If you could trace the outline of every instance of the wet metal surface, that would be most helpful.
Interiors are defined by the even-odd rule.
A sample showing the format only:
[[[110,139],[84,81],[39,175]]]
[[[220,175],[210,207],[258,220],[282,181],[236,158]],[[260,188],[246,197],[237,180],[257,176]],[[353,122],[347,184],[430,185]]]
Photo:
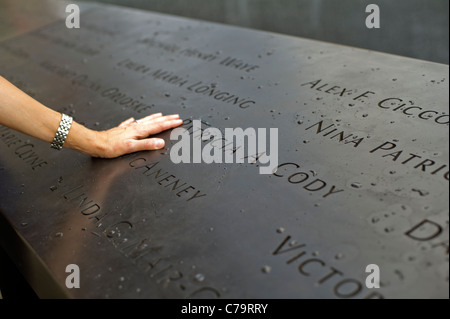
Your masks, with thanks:
[[[272,175],[260,175],[257,164],[173,164],[170,159],[170,131],[159,135],[166,140],[166,151],[143,152],[112,160],[94,159],[70,150],[55,151],[47,144],[0,126],[0,218],[2,245],[9,246],[41,297],[62,296],[81,298],[417,298],[421,297],[448,298],[448,154],[448,66],[297,38],[103,5],[81,13],[82,28],[67,30],[63,20],[0,42],[0,74],[47,106],[73,116],[75,120],[97,130],[109,128],[132,116],[137,118],[160,111],[166,114],[179,113],[190,131],[192,119],[201,119],[204,127],[279,128],[279,169]],[[78,264],[82,276],[80,289],[66,289],[66,265]],[[379,265],[382,286],[378,289],[366,288],[366,265]]]
[[[153,0],[99,0],[99,2],[120,5],[214,22],[228,24],[329,42],[416,58],[435,62],[448,64],[449,58],[449,30],[448,26],[449,16],[449,2],[444,0],[377,0],[376,4],[380,9],[381,28],[375,30],[366,28],[365,21],[367,16],[366,7],[374,2],[370,0],[280,0],[276,1],[268,0],[167,0],[163,1]]]
[[[76,3],[75,1],[53,0],[38,1],[16,0],[2,0],[0,3],[0,40],[2,40],[28,32],[32,30],[49,24],[66,17],[65,7],[71,3]],[[78,3],[81,12],[94,8],[98,5],[96,3]]]

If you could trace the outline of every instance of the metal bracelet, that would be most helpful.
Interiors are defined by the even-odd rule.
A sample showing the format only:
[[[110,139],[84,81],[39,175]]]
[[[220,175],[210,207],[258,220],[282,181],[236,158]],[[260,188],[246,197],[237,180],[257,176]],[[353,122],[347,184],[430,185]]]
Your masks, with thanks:
[[[72,122],[73,118],[72,117],[65,114],[62,114],[62,116],[58,129],[51,145],[52,148],[59,150],[62,148],[71,127]]]

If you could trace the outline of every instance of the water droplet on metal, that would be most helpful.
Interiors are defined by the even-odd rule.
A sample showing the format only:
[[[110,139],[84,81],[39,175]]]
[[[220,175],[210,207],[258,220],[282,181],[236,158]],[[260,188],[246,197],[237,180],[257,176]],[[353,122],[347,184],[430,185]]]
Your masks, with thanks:
[[[200,273],[199,273],[194,276],[194,277],[197,282],[203,282],[205,278],[205,275],[204,275]]]
[[[110,230],[106,232],[106,236],[109,238],[113,238],[116,232],[114,230]]]
[[[335,259],[339,260],[343,258],[344,256],[344,254],[340,253],[338,253],[335,257]]]
[[[358,182],[353,182],[351,185],[351,187],[356,188],[358,189],[362,187],[362,185]]]
[[[50,187],[50,189],[51,191],[55,191],[57,188],[58,187],[54,185]]]
[[[390,233],[394,231],[395,230],[394,227],[387,227],[383,230],[387,233]]]
[[[267,265],[266,265],[261,268],[261,269],[263,273],[270,273],[271,271],[271,267]]]
[[[55,235],[55,237],[63,237],[63,233],[61,232],[57,232]]]

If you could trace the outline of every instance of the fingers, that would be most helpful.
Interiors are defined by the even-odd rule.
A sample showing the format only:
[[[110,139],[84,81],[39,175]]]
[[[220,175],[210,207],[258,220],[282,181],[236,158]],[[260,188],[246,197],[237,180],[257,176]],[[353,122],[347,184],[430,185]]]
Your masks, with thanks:
[[[157,134],[161,132],[178,126],[184,122],[179,118],[179,115],[177,114],[163,116],[159,113],[141,119],[135,122],[134,121],[133,130],[137,138],[145,138],[151,135]]]
[[[119,124],[119,127],[124,127],[129,125],[135,122],[135,121],[134,117],[129,118],[128,120],[126,120]]]
[[[182,124],[184,120],[178,119],[174,119],[168,118],[163,120],[150,123],[145,127],[142,127],[142,133],[148,136],[148,135],[152,135],[157,134],[161,132],[178,126]]]
[[[130,143],[130,148],[129,152],[135,152],[149,150],[156,150],[164,148],[166,142],[162,139],[156,138],[148,138],[150,139],[134,140]]]
[[[144,121],[144,123],[150,120],[156,119],[157,118],[162,117],[162,113],[156,113],[151,115],[150,115],[146,117],[140,119],[136,122],[143,123]]]
[[[161,112],[157,114],[154,114],[157,116],[152,115],[138,120],[138,124],[142,124],[145,125],[153,123],[156,123],[168,120],[179,119],[179,115],[178,114],[162,116]]]
[[[144,124],[152,120],[162,117],[162,113],[157,113],[150,115],[141,119],[137,120],[133,117],[130,118],[124,121],[117,126],[121,127],[124,127],[134,123],[144,123]],[[177,116],[179,117],[178,114]]]

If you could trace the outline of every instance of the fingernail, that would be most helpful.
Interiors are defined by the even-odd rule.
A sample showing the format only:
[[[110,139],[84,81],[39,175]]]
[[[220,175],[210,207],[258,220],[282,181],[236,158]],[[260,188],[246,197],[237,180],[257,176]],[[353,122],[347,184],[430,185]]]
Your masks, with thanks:
[[[165,143],[164,140],[160,139],[158,139],[155,143],[155,147],[159,148],[159,149],[164,147]]]

